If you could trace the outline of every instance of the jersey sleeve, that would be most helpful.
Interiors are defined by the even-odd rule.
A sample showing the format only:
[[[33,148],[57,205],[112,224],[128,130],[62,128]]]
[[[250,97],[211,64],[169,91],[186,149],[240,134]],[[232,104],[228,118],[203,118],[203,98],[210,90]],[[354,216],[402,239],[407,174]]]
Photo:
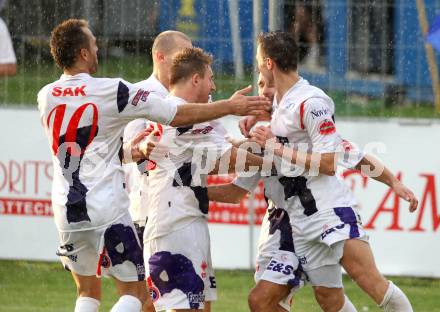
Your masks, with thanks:
[[[237,186],[249,192],[251,192],[257,187],[259,182],[261,178],[261,176],[260,172],[256,172],[256,173],[249,177],[241,176],[240,175],[236,177],[232,183]]]
[[[314,152],[325,153],[333,153],[337,151],[337,146],[341,143],[341,139],[336,130],[335,124],[333,120],[332,111],[325,101],[322,99],[316,98],[312,98],[304,102],[300,110],[301,127],[306,130],[311,140]]]
[[[123,80],[119,80],[117,85],[116,104],[116,109],[114,111],[121,120],[129,121],[138,118],[143,118],[166,125],[170,124],[177,112],[177,104],[167,99],[164,99],[147,90],[138,87]]]
[[[356,167],[356,166],[362,159],[365,155],[365,153],[363,150],[359,149],[359,147],[354,144],[353,143],[346,140],[342,139],[340,144],[338,148],[338,165],[342,166],[342,167],[350,169]]]

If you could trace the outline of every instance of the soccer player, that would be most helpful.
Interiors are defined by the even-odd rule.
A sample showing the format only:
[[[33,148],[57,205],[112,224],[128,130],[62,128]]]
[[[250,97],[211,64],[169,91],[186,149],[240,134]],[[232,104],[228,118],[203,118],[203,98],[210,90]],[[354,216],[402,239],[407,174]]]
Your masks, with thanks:
[[[148,206],[148,220],[144,233],[144,260],[152,285],[153,300],[156,310],[201,311],[210,311],[210,302],[216,300],[216,283],[211,261],[209,232],[207,223],[208,203],[206,188],[206,174],[220,172],[225,168],[225,172],[234,172],[240,158],[239,153],[225,138],[225,131],[219,122],[214,121],[175,128],[164,126],[161,138],[157,146],[165,147],[164,158],[157,160],[157,167],[149,172]],[[208,100],[211,92],[215,90],[211,65],[212,57],[198,48],[188,48],[176,54],[171,68],[170,83],[170,100],[179,105],[187,102]],[[244,152],[247,166],[262,167],[262,158]]]
[[[264,186],[264,194],[269,204],[263,219],[258,244],[258,250],[256,260],[256,269],[254,277],[256,285],[249,294],[248,300],[251,311],[278,311],[282,312],[290,311],[291,307],[293,294],[302,285],[304,279],[301,266],[294,252],[292,232],[288,213],[289,201],[284,199],[284,187],[278,176],[263,177],[259,172],[249,177],[239,177],[231,183],[222,185],[208,186],[208,196],[210,201],[237,203],[256,188],[261,178],[263,178]],[[272,101],[275,90],[273,86],[265,82],[264,78],[260,72],[258,81],[259,95],[264,96]]]
[[[298,177],[292,177],[290,182],[291,188],[288,196],[293,196],[292,228],[296,253],[314,288],[315,296],[322,309],[327,312],[340,311],[356,311],[344,295],[342,284],[341,265],[353,280],[385,311],[412,312],[410,301],[399,288],[382,276],[375,265],[374,258],[358,214],[354,207],[357,203],[348,188],[334,176],[336,159],[335,148],[341,141],[333,121],[334,105],[331,99],[321,90],[312,86],[297,73],[297,48],[295,40],[291,34],[280,32],[270,32],[259,35],[257,54],[258,69],[268,82],[274,84],[276,91],[273,112],[270,127],[259,127],[252,133],[252,139],[262,146],[273,148],[275,154],[307,169],[319,170],[318,174],[305,173]],[[410,202],[410,212],[416,211],[418,202],[413,193],[384,168],[376,177],[394,190],[398,196]],[[301,144],[306,144],[313,154],[306,154],[296,149]],[[318,167],[312,160],[318,155]],[[246,121],[247,127],[254,122]],[[376,168],[369,160],[364,161]]]
[[[183,33],[178,31],[164,31],[155,38],[152,48],[153,72],[148,79],[139,82],[134,84],[135,86],[151,92],[163,98],[168,95],[170,69],[173,57],[176,53],[184,48],[192,47],[191,39]],[[148,167],[155,165],[147,160],[139,160],[135,163],[131,162],[124,165],[124,170],[128,178],[127,189],[129,190],[130,204],[129,210],[140,240],[142,243],[143,233],[147,219],[147,205],[148,201],[147,197],[148,183]],[[123,141],[129,152],[131,149],[132,142],[140,132],[150,127],[148,119],[137,119],[128,123],[124,131]]]
[[[142,304],[148,297],[144,280],[145,274],[141,248],[128,211],[129,202],[124,187],[121,162],[122,138],[123,129],[130,120],[143,117],[165,124],[180,126],[201,122],[229,114],[244,114],[261,110],[267,103],[258,97],[246,97],[238,92],[229,100],[204,105],[196,104],[178,105],[162,99],[121,79],[94,78],[89,75],[96,72],[98,64],[96,39],[84,20],[69,19],[56,26],[52,32],[50,42],[52,56],[64,73],[60,79],[42,88],[38,94],[38,105],[41,119],[51,146],[54,169],[52,200],[56,225],[60,235],[60,245],[58,253],[66,269],[70,270],[77,287],[78,297],[74,311],[97,311],[100,305],[101,287],[99,276],[103,267],[115,279],[120,298],[111,311],[140,311]]]
[[[265,189],[264,193],[269,202],[269,206],[263,219],[258,246],[257,259],[255,277],[256,285],[249,294],[249,304],[252,311],[290,311],[293,294],[299,287],[288,284],[289,280],[301,282],[301,270],[296,271],[296,276],[290,278],[285,274],[281,274],[287,266],[296,267],[298,262],[279,256],[285,253],[283,244],[292,234],[288,214],[278,221],[283,208],[287,213],[291,207],[292,199],[284,200],[285,192],[288,188],[291,180],[285,177],[262,177],[259,173],[253,176],[245,178],[241,177],[228,184],[212,186],[208,186],[208,196],[211,201],[237,203],[257,187],[259,180],[263,178]],[[338,158],[338,162],[341,166],[360,170],[367,169],[362,165],[369,164],[371,157],[356,149],[346,141],[341,141],[343,156]],[[264,78],[260,72],[258,82],[259,94],[273,100],[275,90],[273,86],[265,82]],[[390,175],[389,170],[385,170],[384,175]],[[346,150],[349,145],[351,149]],[[378,161],[374,160],[378,166]]]

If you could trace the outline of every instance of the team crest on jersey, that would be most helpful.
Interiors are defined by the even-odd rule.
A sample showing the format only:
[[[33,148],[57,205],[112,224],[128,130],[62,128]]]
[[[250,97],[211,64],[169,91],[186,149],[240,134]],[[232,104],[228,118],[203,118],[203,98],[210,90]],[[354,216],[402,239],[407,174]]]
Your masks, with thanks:
[[[101,264],[102,267],[106,268],[106,269],[110,267],[111,263],[110,259],[108,255],[102,255]]]
[[[135,106],[137,106],[138,103],[141,98],[142,94],[143,96],[144,91],[143,89],[139,89],[132,101],[131,104]]]
[[[326,119],[324,119],[319,125],[319,131],[321,135],[329,135],[335,133],[336,129],[335,125],[332,120]]]
[[[202,278],[206,278],[206,270],[208,266],[206,262],[207,261],[202,261],[201,268],[202,269],[201,276]]]
[[[158,289],[153,283],[151,277],[148,277],[147,280],[147,284],[149,289],[149,293],[151,298],[153,302],[153,303],[157,301],[160,297],[160,293]]]
[[[152,299],[153,303],[157,301],[160,297],[160,294],[158,289],[154,286],[150,287],[149,286],[149,291],[151,299]]]

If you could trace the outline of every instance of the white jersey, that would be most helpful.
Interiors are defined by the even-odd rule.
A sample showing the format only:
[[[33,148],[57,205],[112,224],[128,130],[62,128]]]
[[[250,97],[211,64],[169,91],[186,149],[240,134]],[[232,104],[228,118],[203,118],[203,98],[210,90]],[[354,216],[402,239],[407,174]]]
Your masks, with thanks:
[[[332,153],[337,152],[343,141],[336,131],[333,118],[334,110],[334,102],[322,90],[309,84],[306,80],[301,78],[298,82],[288,90],[279,103],[274,104],[275,108],[271,121],[271,130],[280,142],[287,145],[291,144],[303,151],[323,153]],[[294,219],[299,220],[306,218],[318,212],[339,207],[352,207],[356,204],[356,200],[346,185],[337,177],[305,171],[301,176],[289,178],[291,180],[288,197],[292,197],[292,203]],[[356,153],[358,157],[362,158],[362,154]]]
[[[124,176],[121,164],[122,152],[122,137],[124,128],[129,121],[143,117],[168,125],[173,119],[177,111],[176,104],[156,96],[121,79],[94,78],[85,73],[73,76],[63,75],[59,80],[45,86],[38,94],[38,103],[41,119],[52,149],[54,169],[52,193],[52,202],[56,224],[60,232],[87,230],[101,227],[112,223],[127,212],[129,201],[124,186]]]
[[[147,161],[140,161],[142,162],[124,164],[124,169],[126,177],[127,189],[129,191],[130,203],[129,210],[133,221],[144,225],[147,217],[147,199],[148,182]],[[148,78],[133,85],[154,94],[160,97],[164,98],[170,93],[153,74]],[[123,140],[124,142],[128,142],[140,132],[149,126],[149,121],[143,118],[134,120],[128,123],[124,131]]]
[[[194,221],[207,217],[209,203],[206,191],[200,186],[206,186],[206,174],[211,171],[217,160],[226,152],[230,150],[232,146],[225,138],[225,130],[218,121],[212,121],[181,128],[163,127],[163,132],[160,141],[160,145],[167,148],[167,153],[163,159],[157,161],[157,167],[149,172],[148,207],[148,220],[144,233],[144,243],[190,225]],[[172,99],[175,104],[185,103],[183,99],[169,95],[168,99]]]
[[[6,25],[3,20],[3,19],[0,18],[0,64],[15,64],[16,62],[16,58],[12,44],[12,43],[8,29]]]

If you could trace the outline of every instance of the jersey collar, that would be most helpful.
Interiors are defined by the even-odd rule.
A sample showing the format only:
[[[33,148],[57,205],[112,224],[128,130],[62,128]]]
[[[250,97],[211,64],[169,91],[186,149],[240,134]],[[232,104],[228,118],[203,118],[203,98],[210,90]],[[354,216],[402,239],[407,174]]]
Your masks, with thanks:
[[[159,92],[164,94],[167,95],[169,94],[169,90],[158,80],[154,74],[151,74],[149,78],[146,80],[150,80],[160,88]]]
[[[78,73],[80,74],[73,75],[69,75],[63,74],[60,76],[60,80],[68,80],[77,79],[79,80],[91,78],[90,74],[86,73]]]

